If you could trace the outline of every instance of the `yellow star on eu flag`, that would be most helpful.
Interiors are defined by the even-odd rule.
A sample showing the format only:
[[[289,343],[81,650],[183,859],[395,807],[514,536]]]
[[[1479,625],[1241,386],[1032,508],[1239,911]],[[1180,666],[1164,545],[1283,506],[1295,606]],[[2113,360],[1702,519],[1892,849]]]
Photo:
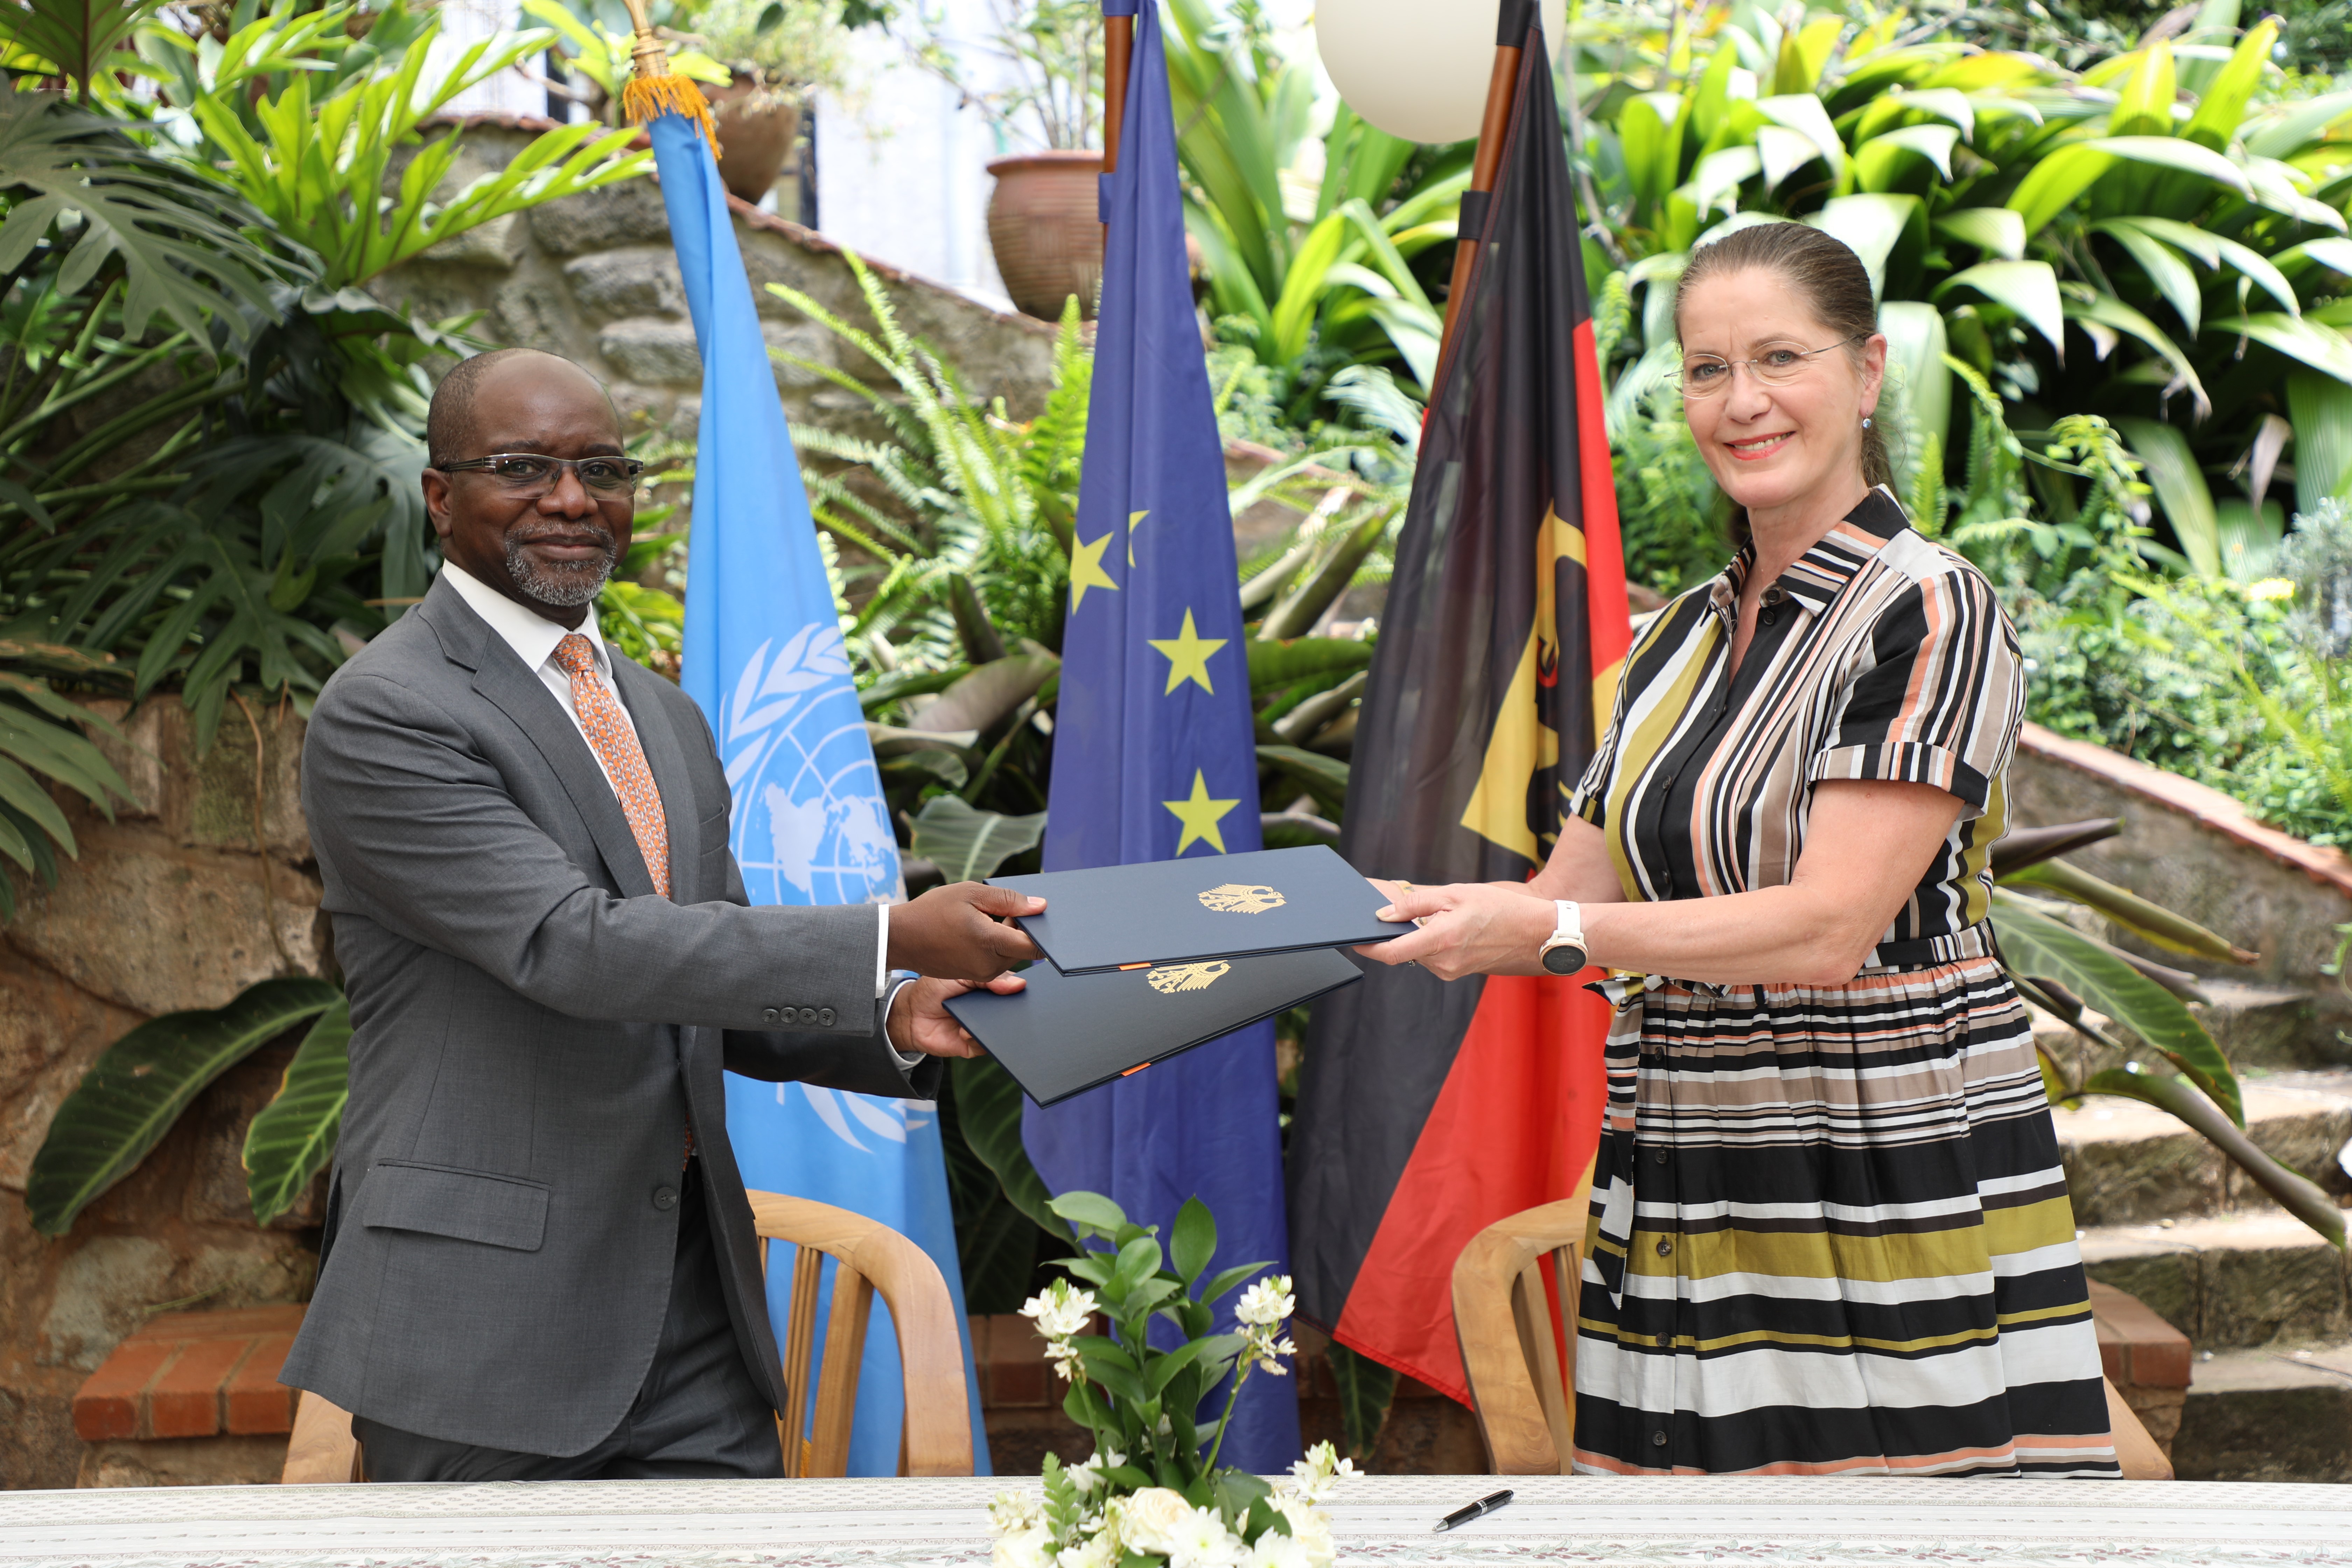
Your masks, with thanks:
[[[1231,639],[1199,637],[1192,611],[1187,607],[1180,637],[1170,639],[1147,639],[1149,645],[1172,661],[1164,694],[1173,693],[1181,683],[1189,680],[1213,695],[1206,661]]]
[[[1115,534],[1108,532],[1091,543],[1074,540],[1070,574],[1072,597],[1071,611],[1074,616],[1082,605],[1085,594],[1089,587],[1098,587],[1117,592],[1118,585],[1101,566],[1101,558]]]
[[[1193,843],[1205,840],[1220,854],[1226,853],[1218,823],[1239,804],[1238,798],[1219,800],[1209,796],[1202,771],[1197,769],[1189,800],[1163,801],[1162,805],[1178,817],[1183,827],[1175,853],[1180,857]]]

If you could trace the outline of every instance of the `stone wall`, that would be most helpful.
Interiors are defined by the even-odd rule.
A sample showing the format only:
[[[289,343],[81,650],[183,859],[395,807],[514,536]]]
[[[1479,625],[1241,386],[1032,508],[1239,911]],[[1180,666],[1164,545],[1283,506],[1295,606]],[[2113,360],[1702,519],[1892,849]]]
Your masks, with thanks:
[[[700,363],[658,185],[648,176],[509,216],[458,237],[390,272],[373,286],[380,298],[410,305],[429,321],[480,311],[473,334],[500,344],[541,348],[575,360],[606,381],[630,426],[692,438],[700,402]],[[853,272],[840,247],[806,228],[730,198],[737,234],[769,347],[882,387],[887,380],[869,358],[765,289],[771,282],[795,288],[859,328],[873,330]],[[975,394],[1003,399],[1015,418],[1036,412],[1049,385],[1054,327],[1030,318],[991,310],[946,287],[872,260],[903,328],[937,348]],[[865,421],[866,401],[808,369],[779,363],[773,369],[789,420],[851,429]],[[464,122],[465,146],[446,188],[505,166],[547,122],[478,117]]]
[[[69,1421],[72,1394],[121,1339],[156,1311],[199,1305],[227,1308],[304,1300],[314,1270],[320,1193],[265,1232],[251,1221],[240,1157],[247,1125],[274,1093],[294,1040],[266,1047],[203,1092],[144,1163],[54,1240],[33,1231],[22,1197],[29,1165],[57,1108],[106,1046],[144,1017],[162,1012],[221,1005],[257,979],[331,973],[327,937],[296,781],[303,724],[289,712],[228,710],[215,745],[197,758],[186,710],[168,696],[148,702],[124,724],[128,744],[106,742],[134,798],[109,821],[67,796],[80,852],[52,889],[29,888],[16,919],[0,929],[0,1487],[72,1487],[85,1451]]]

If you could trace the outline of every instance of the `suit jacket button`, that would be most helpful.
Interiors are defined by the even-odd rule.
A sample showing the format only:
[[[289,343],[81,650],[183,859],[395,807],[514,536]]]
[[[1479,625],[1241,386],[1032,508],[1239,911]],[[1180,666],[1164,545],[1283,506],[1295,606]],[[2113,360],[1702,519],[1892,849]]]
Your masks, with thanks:
[[[653,1205],[658,1210],[667,1211],[674,1207],[678,1200],[678,1193],[677,1189],[665,1185],[656,1188],[653,1194]]]
[[[836,1020],[835,1011],[830,1008],[819,1009],[816,1022],[822,1026],[830,1027],[834,1026]]]
[[[819,1014],[817,1009],[807,1007],[798,1009],[798,1021],[803,1026],[816,1026],[819,1022]]]
[[[782,1021],[782,1015],[779,1009],[772,1007],[764,1010],[761,1016],[763,1023],[772,1026],[776,1025]]]

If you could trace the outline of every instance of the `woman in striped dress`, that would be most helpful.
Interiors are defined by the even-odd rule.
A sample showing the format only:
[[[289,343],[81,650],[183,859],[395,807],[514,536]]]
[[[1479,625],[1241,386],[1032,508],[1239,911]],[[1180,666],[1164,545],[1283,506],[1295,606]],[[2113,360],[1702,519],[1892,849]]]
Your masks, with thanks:
[[[2084,1273],[2024,1009],[1993,952],[1987,851],[2007,828],[2002,781],[2019,727],[2022,674],[2015,636],[1983,576],[1907,526],[1872,420],[1886,357],[1865,270],[1849,248],[1814,228],[1777,223],[1746,228],[1694,252],[1675,300],[1688,426],[1712,472],[1743,513],[1748,541],[1725,572],[1660,611],[1628,654],[1610,731],[1564,810],[1549,862],[1529,884],[1398,889],[1391,907],[1424,930],[1362,952],[1441,974],[1572,973],[1589,960],[1615,972],[1607,1125],[1598,1160],[1579,1316],[1575,1468],[1583,1472],[2112,1476],[2117,1474]]]

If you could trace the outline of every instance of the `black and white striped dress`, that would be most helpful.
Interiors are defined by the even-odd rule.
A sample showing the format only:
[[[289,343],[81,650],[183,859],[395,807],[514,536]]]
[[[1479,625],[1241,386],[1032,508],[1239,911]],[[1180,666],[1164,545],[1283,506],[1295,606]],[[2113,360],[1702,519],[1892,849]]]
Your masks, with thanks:
[[[2112,1476],[2117,1472],[2075,1231],[2024,1010],[1990,944],[1988,850],[2007,827],[2002,780],[2021,721],[2021,670],[2015,636],[1986,581],[1969,563],[1914,532],[1891,494],[1878,489],[1770,588],[1736,679],[1728,658],[1749,552],[1660,612],[1629,653],[1610,731],[1567,806],[1603,829],[1628,898],[1691,899],[1785,884],[1803,850],[1812,785],[1830,778],[1928,782],[1966,804],[1943,851],[1864,969],[1845,985],[1703,984],[1651,975],[1612,982],[1621,1005],[1608,1047],[1610,1109],[1598,1161],[1579,1317],[1575,1467],[1595,1473],[1783,1473]]]

